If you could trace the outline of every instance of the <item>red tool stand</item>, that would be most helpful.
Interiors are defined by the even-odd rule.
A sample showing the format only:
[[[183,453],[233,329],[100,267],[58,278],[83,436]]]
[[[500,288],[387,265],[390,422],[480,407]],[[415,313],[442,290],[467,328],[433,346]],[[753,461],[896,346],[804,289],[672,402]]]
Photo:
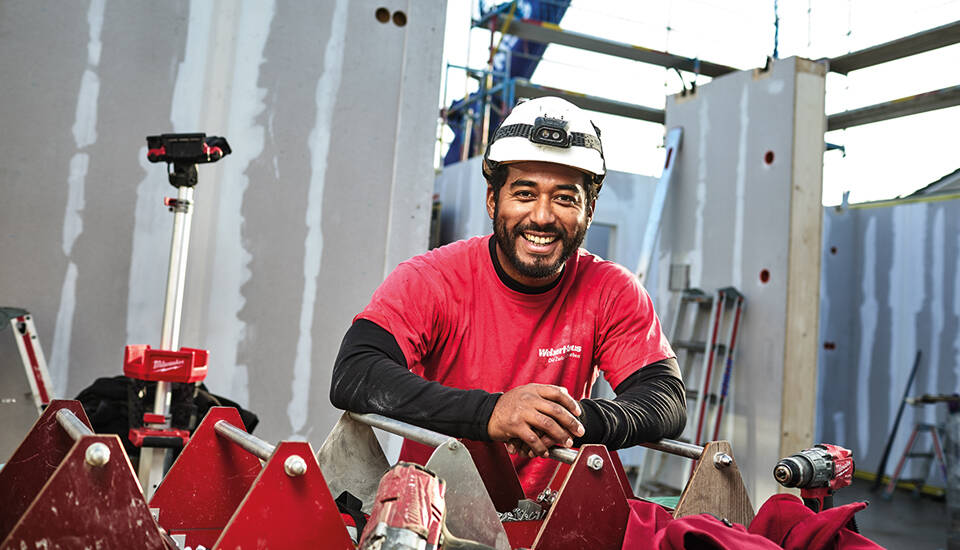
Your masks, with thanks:
[[[247,433],[235,408],[213,407],[207,414],[159,486],[150,502],[150,508],[158,511],[158,521],[180,544],[196,548],[198,544],[213,549],[262,548],[315,548],[353,550],[354,546],[318,465],[312,448],[308,442],[283,441],[275,447]]]
[[[80,402],[54,399],[37,421],[29,433],[0,472],[0,550],[16,550],[27,548],[137,548],[162,550],[168,548],[156,522],[151,515],[129,461],[117,435],[94,435]]]

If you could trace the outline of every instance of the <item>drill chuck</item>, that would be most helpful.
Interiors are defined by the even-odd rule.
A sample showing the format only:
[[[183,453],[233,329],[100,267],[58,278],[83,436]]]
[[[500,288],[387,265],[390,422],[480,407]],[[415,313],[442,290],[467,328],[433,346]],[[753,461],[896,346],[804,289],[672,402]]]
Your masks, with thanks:
[[[850,484],[853,471],[853,461],[850,451],[837,446],[821,444],[782,459],[776,465],[773,472],[774,477],[782,486],[804,489],[828,488],[834,490]]]

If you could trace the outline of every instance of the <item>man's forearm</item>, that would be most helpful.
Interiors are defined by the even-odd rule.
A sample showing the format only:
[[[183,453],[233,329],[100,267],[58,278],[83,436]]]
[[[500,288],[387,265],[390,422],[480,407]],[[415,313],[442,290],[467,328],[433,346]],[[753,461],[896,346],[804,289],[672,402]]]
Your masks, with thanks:
[[[335,407],[360,413],[377,413],[452,436],[478,440],[490,440],[487,430],[487,423],[499,396],[480,390],[465,390],[448,387],[436,382],[427,381],[406,369],[406,361],[394,337],[388,332],[374,323],[361,319],[351,326],[344,338],[334,368],[330,397]]]
[[[579,402],[584,413],[579,417],[585,428],[585,436],[574,441],[576,445],[588,443],[602,443],[613,449],[629,447],[644,442],[679,436],[686,424],[686,408],[683,385],[675,359],[668,359],[644,367],[629,377],[616,388],[617,397],[613,399],[584,399]]]

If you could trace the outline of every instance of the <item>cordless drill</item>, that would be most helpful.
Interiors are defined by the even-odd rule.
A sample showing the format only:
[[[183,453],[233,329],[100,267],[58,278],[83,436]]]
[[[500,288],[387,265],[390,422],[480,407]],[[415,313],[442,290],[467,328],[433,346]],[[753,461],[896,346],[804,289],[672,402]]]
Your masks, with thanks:
[[[803,450],[798,453],[780,460],[774,469],[773,476],[784,487],[799,488],[805,505],[817,513],[833,506],[833,492],[851,484],[854,471],[854,463],[851,451],[839,446],[827,444],[818,444],[811,448]]]
[[[359,550],[496,550],[489,546],[475,541],[459,538],[450,533],[445,524],[445,483],[432,472],[416,464],[400,462],[382,477],[371,513],[359,541]]]

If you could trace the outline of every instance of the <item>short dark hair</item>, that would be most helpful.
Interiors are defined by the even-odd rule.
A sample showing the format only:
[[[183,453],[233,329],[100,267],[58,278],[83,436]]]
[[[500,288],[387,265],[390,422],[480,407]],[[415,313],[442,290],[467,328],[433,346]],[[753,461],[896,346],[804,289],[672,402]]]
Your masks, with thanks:
[[[484,173],[484,176],[493,190],[494,200],[498,201],[500,191],[505,184],[508,171],[508,165],[504,164],[498,164],[488,173]],[[589,205],[598,197],[598,187],[595,183],[592,176],[586,173],[582,173],[583,181],[583,186],[587,199],[585,204]]]

